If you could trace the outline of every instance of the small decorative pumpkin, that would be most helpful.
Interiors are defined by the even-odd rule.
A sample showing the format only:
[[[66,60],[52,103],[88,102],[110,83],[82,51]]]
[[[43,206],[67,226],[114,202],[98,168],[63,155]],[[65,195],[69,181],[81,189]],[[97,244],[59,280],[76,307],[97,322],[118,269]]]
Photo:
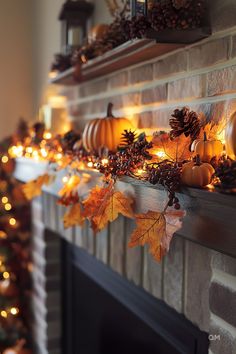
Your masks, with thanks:
[[[208,162],[215,156],[219,157],[218,156],[222,153],[223,149],[223,145],[221,141],[219,140],[208,140],[205,131],[204,133],[204,138],[203,140],[199,139],[195,140],[192,144],[191,149],[193,151],[198,155],[199,155],[202,161],[204,162]]]
[[[226,127],[225,134],[225,138],[226,152],[228,156],[232,159],[236,159],[236,112],[234,112],[230,118],[230,119]]]
[[[196,160],[196,162],[189,162],[184,164],[183,166],[181,178],[182,183],[189,186],[198,187],[203,187],[209,184],[215,171],[213,167],[208,163],[201,163],[199,155],[197,155]]]
[[[88,39],[89,45],[98,39],[99,39],[106,33],[109,27],[108,25],[104,24],[98,24],[91,28],[88,34]]]
[[[126,130],[134,129],[130,121],[126,118],[121,117],[117,118],[113,117],[112,110],[113,104],[109,102],[107,110],[107,116],[102,119],[96,119],[92,120],[86,124],[83,135],[83,144],[86,150],[91,151],[97,151],[101,148],[105,147],[112,151],[116,151],[119,144],[120,146],[123,131]]]

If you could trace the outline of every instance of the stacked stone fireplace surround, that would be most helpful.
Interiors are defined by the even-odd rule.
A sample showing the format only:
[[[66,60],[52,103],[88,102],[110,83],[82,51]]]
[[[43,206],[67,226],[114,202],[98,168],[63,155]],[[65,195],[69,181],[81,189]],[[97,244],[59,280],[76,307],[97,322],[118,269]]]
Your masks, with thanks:
[[[171,243],[170,252],[161,263],[156,263],[149,255],[146,248],[128,249],[127,244],[130,233],[134,226],[134,222],[121,217],[95,238],[87,224],[84,230],[78,227],[65,231],[62,223],[63,207],[56,205],[57,197],[44,191],[43,197],[32,202],[33,218],[33,252],[35,264],[34,280],[35,284],[34,306],[38,316],[35,320],[35,336],[40,339],[39,353],[59,354],[60,326],[60,282],[58,269],[60,265],[59,240],[49,233],[45,233],[45,228],[54,231],[75,245],[82,248],[130,281],[143,288],[184,315],[192,322],[210,334],[210,354],[236,354],[236,260],[232,257],[176,235]],[[213,24],[213,35],[206,40],[177,50],[149,62],[142,63],[73,87],[61,87],[59,91],[68,97],[67,105],[69,116],[82,129],[86,121],[92,118],[104,116],[107,103],[113,102],[115,116],[127,116],[140,128],[157,129],[168,129],[168,120],[174,108],[186,105],[217,121],[224,115],[229,116],[236,108],[236,25],[236,4],[226,0],[225,5],[229,5],[226,12],[224,5],[219,5],[213,17],[217,19]],[[148,204],[143,200],[158,198],[158,192],[144,186],[136,189],[138,211],[147,210]],[[216,238],[225,236],[216,233]],[[202,233],[208,233],[206,228]]]

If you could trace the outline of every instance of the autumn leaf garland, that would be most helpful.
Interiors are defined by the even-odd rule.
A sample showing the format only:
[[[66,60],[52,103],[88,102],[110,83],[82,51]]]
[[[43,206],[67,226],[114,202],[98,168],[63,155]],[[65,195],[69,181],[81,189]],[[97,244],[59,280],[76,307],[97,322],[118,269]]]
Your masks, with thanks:
[[[142,245],[149,244],[149,252],[151,253],[155,260],[160,261],[164,255],[168,252],[170,242],[174,233],[181,227],[182,223],[180,219],[184,216],[184,212],[180,210],[173,210],[160,212],[150,211],[150,210],[145,214],[139,214],[135,216],[136,218],[137,228],[133,232],[129,243],[129,247],[134,247],[138,245]]]
[[[107,226],[108,222],[111,222],[117,219],[118,215],[121,214],[126,217],[133,218],[133,212],[132,208],[133,200],[125,195],[119,191],[114,191],[114,183],[111,181],[107,187],[103,188],[96,186],[91,192],[88,198],[83,202],[84,208],[84,215],[91,221],[91,225],[95,233],[102,230]]]

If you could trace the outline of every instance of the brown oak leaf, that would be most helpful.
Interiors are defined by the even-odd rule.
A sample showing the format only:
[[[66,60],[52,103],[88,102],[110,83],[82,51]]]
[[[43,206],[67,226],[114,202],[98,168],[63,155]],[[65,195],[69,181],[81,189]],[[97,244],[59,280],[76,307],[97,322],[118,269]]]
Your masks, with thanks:
[[[31,200],[36,197],[40,195],[41,195],[43,185],[49,185],[54,182],[55,176],[47,174],[46,174],[39,176],[37,179],[30,181],[24,185],[22,187],[23,192],[28,200]]]
[[[133,200],[125,195],[119,191],[114,191],[112,184],[107,187],[103,188],[97,186],[92,190],[88,199],[84,201],[84,215],[90,219],[92,227],[95,233],[101,230],[106,227],[108,223],[113,221],[117,218],[119,214],[132,218],[133,214],[132,206]]]
[[[129,243],[129,247],[134,247],[138,245],[142,245],[149,244],[149,252],[151,253],[155,260],[160,261],[169,249],[169,245],[173,235],[182,225],[180,218],[184,216],[184,212],[180,210],[181,211],[175,211],[157,212],[149,210],[146,214],[140,214],[136,215],[136,219],[137,227],[133,232]]]
[[[79,226],[83,226],[84,222],[84,217],[83,217],[80,203],[79,203],[72,205],[69,209],[65,214],[63,218],[64,227],[67,228],[79,225]]]

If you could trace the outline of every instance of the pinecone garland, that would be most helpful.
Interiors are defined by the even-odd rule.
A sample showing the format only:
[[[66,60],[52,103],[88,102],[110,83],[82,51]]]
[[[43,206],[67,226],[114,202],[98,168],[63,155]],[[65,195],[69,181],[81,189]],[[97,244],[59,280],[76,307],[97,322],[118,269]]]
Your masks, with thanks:
[[[198,138],[200,131],[201,127],[200,120],[197,113],[193,111],[191,111],[188,107],[184,107],[180,110],[176,109],[172,115],[173,118],[170,119],[169,123],[172,129],[170,132],[170,138],[173,139],[183,134],[187,137],[190,136],[190,137],[192,141]]]

